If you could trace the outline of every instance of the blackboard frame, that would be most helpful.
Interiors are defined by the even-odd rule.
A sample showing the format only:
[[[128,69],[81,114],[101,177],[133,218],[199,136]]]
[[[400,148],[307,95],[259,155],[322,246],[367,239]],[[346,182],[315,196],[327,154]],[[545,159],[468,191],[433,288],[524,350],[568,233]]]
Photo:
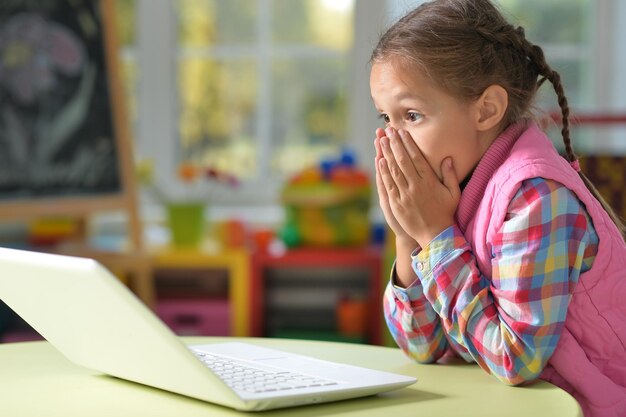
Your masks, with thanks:
[[[112,129],[117,151],[120,186],[118,191],[109,194],[85,195],[8,200],[0,199],[0,221],[27,220],[44,217],[65,216],[83,219],[96,212],[115,210],[123,210],[128,216],[130,237],[136,248],[141,246],[141,233],[138,212],[137,189],[135,181],[134,165],[130,133],[124,94],[121,81],[118,54],[118,43],[115,28],[115,13],[113,0],[96,0],[100,10],[101,21],[106,70],[108,77],[109,101],[112,125]]]

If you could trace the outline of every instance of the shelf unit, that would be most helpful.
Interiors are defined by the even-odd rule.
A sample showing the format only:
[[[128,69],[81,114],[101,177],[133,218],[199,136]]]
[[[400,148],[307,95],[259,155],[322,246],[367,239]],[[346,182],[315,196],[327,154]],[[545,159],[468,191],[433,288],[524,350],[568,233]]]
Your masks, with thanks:
[[[193,275],[206,274],[207,279],[218,276],[226,280],[226,300],[228,304],[228,313],[230,324],[230,336],[248,336],[250,332],[248,320],[249,310],[248,279],[250,275],[250,258],[248,252],[243,249],[227,249],[214,253],[203,252],[199,250],[188,249],[164,249],[155,253],[152,258],[153,280],[152,284],[155,288],[157,310],[159,301],[158,296],[157,279],[162,271],[175,271],[179,274],[186,271]],[[192,297],[188,304],[192,305],[194,301]],[[216,283],[204,283],[210,286]],[[181,285],[186,285],[183,281]]]
[[[335,314],[337,303],[343,296],[365,298],[367,305],[367,326],[364,343],[382,344],[382,307],[381,274],[382,248],[366,247],[364,248],[299,248],[290,250],[279,256],[263,252],[255,253],[252,257],[249,321],[252,336],[267,336],[315,338],[345,340],[351,337],[343,337],[337,332]]]

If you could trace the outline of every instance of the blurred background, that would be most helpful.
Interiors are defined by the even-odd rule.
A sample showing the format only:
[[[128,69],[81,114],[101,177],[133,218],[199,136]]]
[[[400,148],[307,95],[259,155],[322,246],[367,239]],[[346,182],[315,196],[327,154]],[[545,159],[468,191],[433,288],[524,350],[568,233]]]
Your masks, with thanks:
[[[381,319],[380,298],[393,257],[392,237],[384,224],[373,189],[374,129],[381,126],[369,94],[369,55],[378,38],[391,23],[422,1],[383,0],[137,0],[69,1],[76,15],[58,18],[63,27],[16,18],[30,10],[54,21],[55,0],[36,2],[24,0],[0,4],[0,77],[3,132],[0,138],[0,216],[0,245],[93,256],[105,263],[180,334],[222,334],[303,337],[382,343],[387,336]],[[626,142],[626,36],[626,2],[619,0],[497,0],[510,22],[524,26],[528,39],[543,46],[549,63],[561,74],[574,116],[574,149],[584,157],[582,163],[605,196],[623,213]],[[63,190],[51,181],[27,190],[17,178],[37,169],[38,152],[17,143],[21,131],[36,125],[33,135],[59,135],[72,129],[70,120],[87,117],[79,99],[66,99],[84,86],[71,78],[90,73],[79,56],[91,56],[100,23],[112,32],[108,44],[121,93],[121,101],[109,109],[117,124],[110,134],[126,142],[131,161],[118,160],[127,166],[121,177],[132,194],[118,208],[84,206],[82,211],[63,201],[64,193],[77,192],[79,207],[90,194],[75,189]],[[55,82],[67,84],[64,122],[55,124],[33,112],[15,127],[14,118],[35,108],[32,102]],[[47,70],[30,63],[19,27],[28,27],[35,34],[45,24],[58,48],[51,52]],[[558,110],[553,91],[546,82],[537,104],[557,147],[562,146],[557,124],[548,121]],[[97,7],[89,15],[92,4],[104,4],[112,15],[105,19]],[[89,252],[71,245],[79,238],[88,243]],[[14,75],[19,62],[27,62],[30,70]],[[79,147],[68,140],[61,155]],[[4,330],[16,319],[5,312]],[[73,39],[84,37],[85,44],[73,46]],[[43,178],[53,177],[52,169],[39,174]],[[20,324],[15,339],[24,338]],[[89,149],[100,149],[95,138]],[[23,165],[11,165],[20,156]],[[66,64],[54,63],[60,55]]]

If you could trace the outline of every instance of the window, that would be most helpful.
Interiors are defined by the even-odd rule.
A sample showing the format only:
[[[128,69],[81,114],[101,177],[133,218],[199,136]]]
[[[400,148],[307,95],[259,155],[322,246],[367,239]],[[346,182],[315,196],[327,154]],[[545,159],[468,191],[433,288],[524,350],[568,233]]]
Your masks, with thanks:
[[[222,190],[219,203],[248,201],[275,202],[279,188],[285,176],[324,157],[337,154],[348,141],[348,121],[351,63],[354,40],[355,0],[118,0],[124,63],[130,102],[137,120],[136,131],[138,157],[157,160],[157,181],[172,189],[177,187],[175,171],[180,162],[189,160],[235,174],[243,180],[244,188],[233,193]],[[138,28],[134,37],[127,25],[135,13]]]
[[[353,0],[330,1],[308,0],[179,0],[176,4],[178,43],[177,79],[179,111],[179,131],[181,159],[195,159],[206,165],[233,172],[244,179],[292,172],[306,164],[313,163],[324,155],[336,151],[345,141],[347,129],[348,54],[352,46],[353,26]],[[263,146],[269,148],[269,155],[261,160]]]

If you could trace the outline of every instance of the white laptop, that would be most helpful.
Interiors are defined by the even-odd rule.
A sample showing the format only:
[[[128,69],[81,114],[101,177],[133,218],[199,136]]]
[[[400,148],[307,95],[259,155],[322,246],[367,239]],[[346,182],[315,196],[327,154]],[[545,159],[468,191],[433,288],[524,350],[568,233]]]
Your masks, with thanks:
[[[55,255],[19,250],[0,248],[0,298],[71,361],[83,366],[109,375],[240,410],[254,411],[332,401],[370,395],[412,385],[416,380],[411,377],[325,361],[239,342],[186,346],[108,270],[92,259]]]

